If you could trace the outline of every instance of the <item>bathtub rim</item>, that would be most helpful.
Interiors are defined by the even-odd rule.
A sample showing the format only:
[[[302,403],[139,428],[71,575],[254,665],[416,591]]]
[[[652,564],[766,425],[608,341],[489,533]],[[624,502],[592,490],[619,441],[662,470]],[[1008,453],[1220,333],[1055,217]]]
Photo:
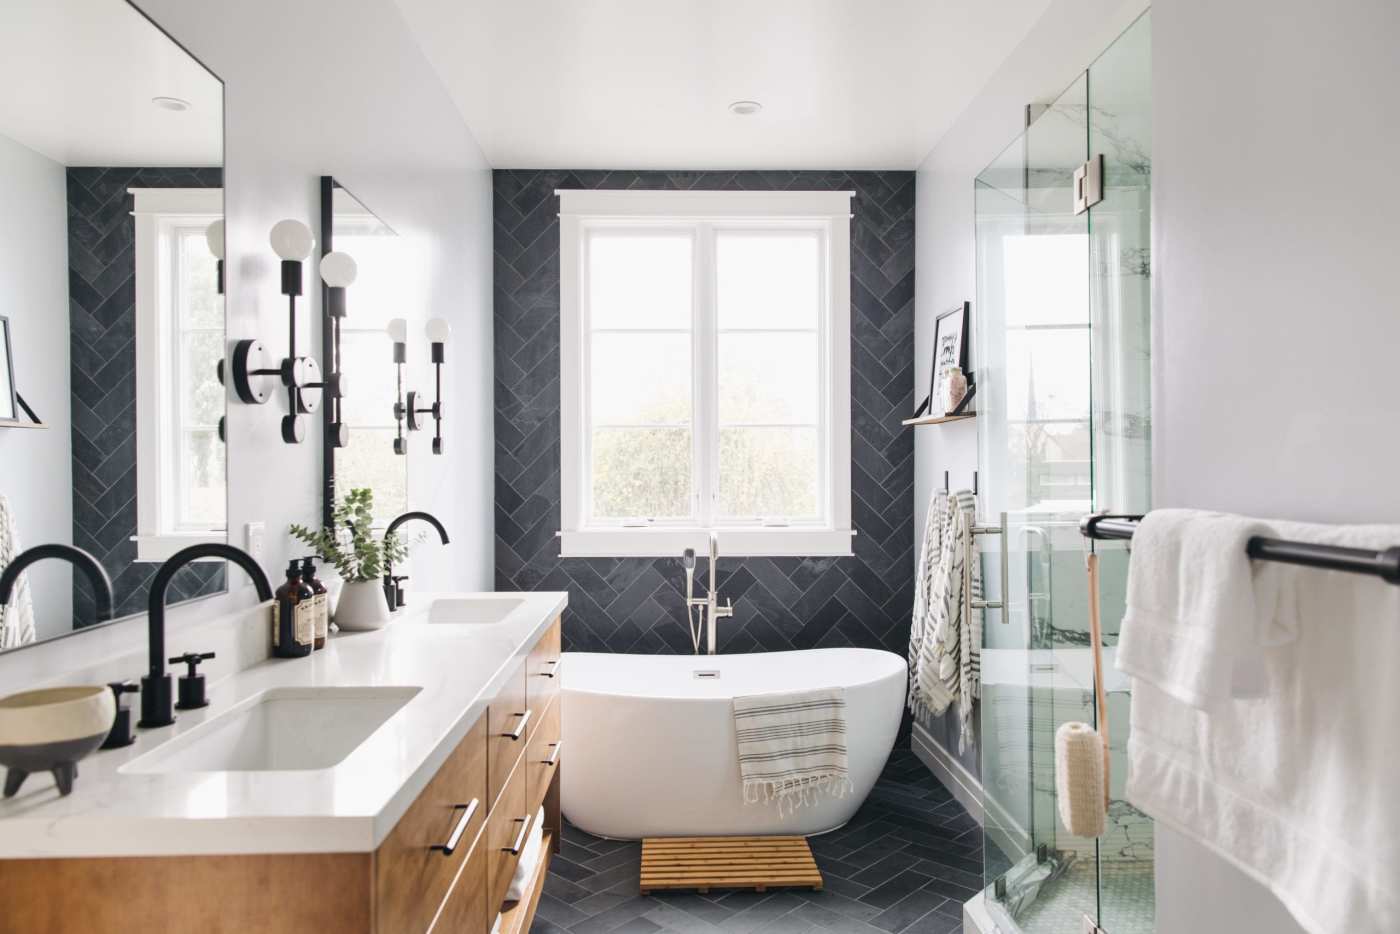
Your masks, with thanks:
[[[738,653],[713,655],[660,655],[636,653],[585,652],[562,652],[564,677],[559,689],[564,693],[655,701],[708,703],[732,701],[736,697],[760,696],[764,694],[792,693],[797,690],[818,690],[835,687],[851,689],[876,684],[898,675],[904,676],[907,692],[908,662],[902,655],[886,650],[852,646],[786,650],[775,652]],[[704,659],[739,658],[763,655],[792,655],[836,651],[888,656],[898,662],[888,671],[857,679],[848,677],[838,683],[817,683],[787,690],[740,693],[733,692],[716,696],[699,696],[692,694],[652,693],[637,693],[622,686],[603,688],[570,686],[568,682],[569,656],[590,656],[614,659],[621,657],[632,659],[681,658]]]

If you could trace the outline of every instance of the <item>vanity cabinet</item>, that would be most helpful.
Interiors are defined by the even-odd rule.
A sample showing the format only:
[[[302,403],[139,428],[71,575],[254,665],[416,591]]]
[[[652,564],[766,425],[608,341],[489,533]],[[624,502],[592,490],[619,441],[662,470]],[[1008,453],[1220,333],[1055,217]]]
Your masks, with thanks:
[[[556,618],[415,800],[375,852],[293,854],[0,860],[0,931],[84,932],[130,930],[338,934],[486,934],[504,906],[501,934],[524,934],[532,920],[549,858],[559,848],[560,709],[558,678],[550,676],[559,669],[560,621]],[[501,905],[523,848],[527,820],[531,826],[543,805],[545,848],[522,901]]]

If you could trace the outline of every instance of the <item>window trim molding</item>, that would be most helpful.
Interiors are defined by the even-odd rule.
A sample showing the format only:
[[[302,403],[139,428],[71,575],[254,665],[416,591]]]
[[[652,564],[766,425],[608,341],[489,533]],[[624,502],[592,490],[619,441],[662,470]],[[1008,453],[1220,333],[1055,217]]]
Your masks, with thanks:
[[[133,197],[136,385],[137,507],[136,562],[162,562],[184,546],[198,543],[227,541],[226,529],[176,529],[167,520],[170,509],[169,491],[176,480],[167,461],[167,414],[162,405],[160,384],[168,373],[161,361],[168,356],[169,335],[163,313],[160,285],[168,271],[162,266],[158,241],[167,235],[164,228],[179,218],[210,218],[223,216],[223,188],[128,188]],[[157,426],[157,430],[143,430],[142,426]]]
[[[707,549],[709,532],[719,532],[726,555],[781,556],[852,556],[851,479],[851,312],[850,291],[852,191],[764,191],[562,190],[555,190],[560,202],[560,411],[561,557],[648,557],[674,555],[688,547]],[[822,227],[827,251],[826,263],[828,314],[823,327],[823,369],[829,376],[823,400],[829,435],[825,467],[828,521],[779,527],[716,524],[713,529],[692,524],[646,527],[588,525],[585,459],[586,350],[582,286],[587,227],[673,221],[721,226],[728,221],[738,226],[761,219]]]

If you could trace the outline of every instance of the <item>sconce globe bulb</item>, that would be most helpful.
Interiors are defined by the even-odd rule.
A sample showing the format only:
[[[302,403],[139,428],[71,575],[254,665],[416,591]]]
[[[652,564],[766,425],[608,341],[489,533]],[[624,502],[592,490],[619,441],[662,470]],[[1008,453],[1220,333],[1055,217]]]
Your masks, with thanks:
[[[216,259],[221,260],[225,259],[224,237],[225,222],[221,219],[210,223],[206,229],[205,235],[207,244],[210,251]]]
[[[429,320],[426,325],[426,331],[429,341],[433,343],[446,343],[450,337],[451,329],[449,324],[444,318],[436,317]]]
[[[273,249],[282,260],[299,261],[309,256],[314,245],[314,238],[311,231],[305,224],[293,219],[285,219],[275,223],[270,232],[270,242]]]
[[[386,329],[391,338],[394,343],[403,344],[407,342],[407,323],[405,319],[401,318],[395,318],[389,322]]]
[[[320,272],[325,284],[333,288],[342,288],[350,286],[355,280],[357,276],[357,265],[353,257],[343,252],[335,251],[325,255],[320,262]]]

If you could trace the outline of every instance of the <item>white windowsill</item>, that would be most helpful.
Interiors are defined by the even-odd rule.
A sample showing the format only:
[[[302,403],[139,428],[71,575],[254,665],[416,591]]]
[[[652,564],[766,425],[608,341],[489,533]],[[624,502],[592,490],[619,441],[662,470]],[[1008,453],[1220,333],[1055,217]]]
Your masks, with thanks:
[[[701,528],[612,528],[559,531],[561,557],[678,557],[688,547],[701,555],[708,554],[710,530]],[[722,557],[793,557],[852,556],[853,530],[790,528],[721,528],[715,530],[719,537],[719,552]]]
[[[224,530],[209,530],[183,533],[174,533],[154,535],[137,535],[130,538],[137,544],[137,555],[135,561],[139,563],[162,563],[179,551],[192,545],[204,543],[227,543],[227,536]]]

